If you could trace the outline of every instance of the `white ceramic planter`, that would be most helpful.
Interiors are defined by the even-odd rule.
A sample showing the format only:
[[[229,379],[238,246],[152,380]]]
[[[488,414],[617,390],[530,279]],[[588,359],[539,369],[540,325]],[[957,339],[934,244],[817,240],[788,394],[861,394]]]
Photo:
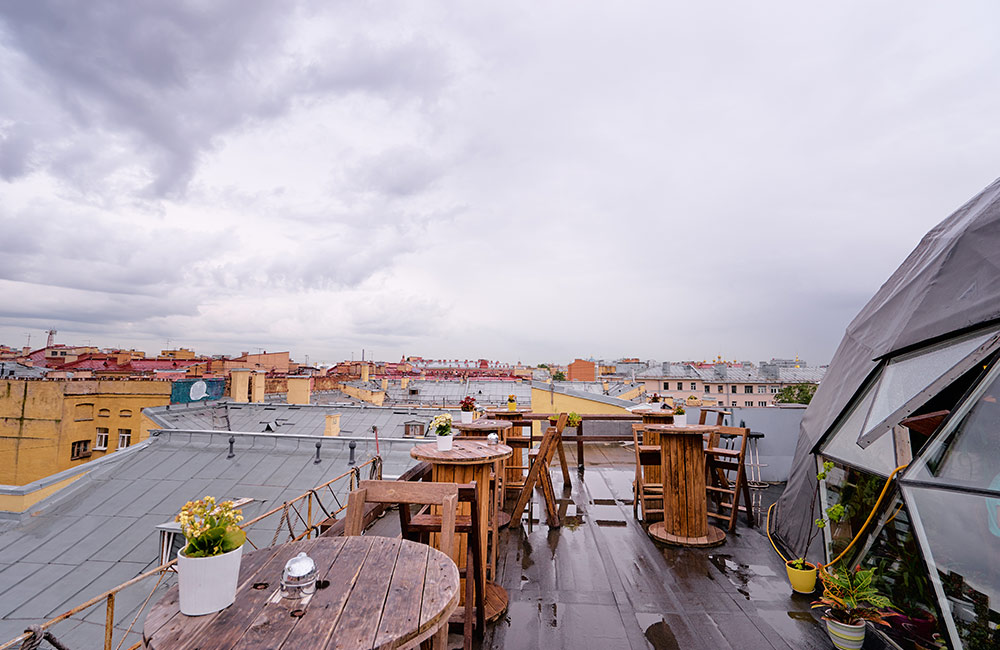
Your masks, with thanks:
[[[866,626],[864,622],[856,625],[846,625],[833,620],[825,619],[828,634],[835,647],[841,650],[857,650],[862,647],[865,638]]]
[[[178,553],[179,608],[182,614],[193,616],[209,614],[223,609],[234,603],[243,546],[222,555],[200,558],[187,558],[182,551]]]
[[[674,426],[687,426],[687,413],[678,415],[677,414],[673,415],[673,422]]]
[[[453,435],[442,436],[438,435],[436,438],[437,446],[438,451],[447,451],[452,449],[453,439]]]
[[[461,423],[467,424],[472,423],[474,413],[471,411],[460,411],[460,419]]]

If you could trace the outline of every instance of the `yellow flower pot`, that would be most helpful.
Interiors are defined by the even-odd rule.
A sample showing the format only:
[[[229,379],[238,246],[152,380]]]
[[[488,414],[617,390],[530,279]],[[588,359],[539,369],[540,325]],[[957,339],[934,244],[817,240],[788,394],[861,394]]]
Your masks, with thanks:
[[[817,578],[817,569],[812,563],[804,562],[805,569],[798,569],[793,567],[791,562],[786,562],[786,568],[787,574],[792,587],[793,591],[805,594],[810,594],[814,592]]]
[[[517,409],[517,403],[508,401],[507,405],[508,409],[508,411],[516,411]]]

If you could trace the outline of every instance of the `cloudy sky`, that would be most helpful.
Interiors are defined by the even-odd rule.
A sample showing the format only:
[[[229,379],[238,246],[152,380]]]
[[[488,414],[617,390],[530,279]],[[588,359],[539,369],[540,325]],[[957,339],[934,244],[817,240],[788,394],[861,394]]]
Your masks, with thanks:
[[[59,329],[58,342],[146,348],[185,346],[210,354],[289,349],[295,358],[329,362],[367,354],[564,362],[578,356],[673,359],[801,357],[827,363],[848,322],[928,230],[1000,174],[999,6],[994,2],[752,2],[395,2],[349,3],[235,0],[138,2],[33,0],[0,3],[0,343],[38,347],[47,328]]]

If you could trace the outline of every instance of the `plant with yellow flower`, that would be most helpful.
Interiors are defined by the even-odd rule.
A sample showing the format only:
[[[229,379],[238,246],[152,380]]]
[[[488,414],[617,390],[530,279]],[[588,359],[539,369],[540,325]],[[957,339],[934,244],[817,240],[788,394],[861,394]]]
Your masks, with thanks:
[[[174,520],[181,524],[181,530],[187,540],[187,544],[182,553],[189,558],[206,557],[224,554],[239,548],[245,542],[246,534],[237,526],[243,519],[241,510],[237,509],[232,501],[217,503],[214,497],[207,496],[202,499],[186,503]]]

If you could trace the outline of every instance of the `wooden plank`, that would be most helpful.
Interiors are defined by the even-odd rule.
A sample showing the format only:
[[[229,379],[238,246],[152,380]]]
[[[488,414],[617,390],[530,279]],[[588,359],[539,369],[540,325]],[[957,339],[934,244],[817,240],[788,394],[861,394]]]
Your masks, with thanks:
[[[292,616],[290,611],[300,607],[295,601],[285,599],[276,603],[266,602],[258,615],[250,622],[239,641],[233,646],[233,650],[246,650],[264,648],[280,648],[293,632],[298,632],[296,625],[310,617],[321,615],[310,606],[304,607],[305,614],[301,617]],[[317,541],[308,553],[316,564],[318,577],[326,575],[346,544],[346,538]],[[296,641],[293,645],[300,645],[305,638],[296,634]],[[273,590],[267,590],[266,593],[273,594]]]
[[[396,540],[379,537],[375,537],[349,597],[341,612],[331,639],[325,647],[332,649],[354,649],[371,648],[379,625],[390,582],[401,544]]]
[[[389,585],[382,618],[378,626],[374,643],[375,648],[391,647],[400,641],[412,638],[427,629],[421,626],[420,616],[430,546],[414,543],[406,543],[401,545]]]
[[[456,588],[449,590],[449,585],[458,585],[458,572],[456,564],[442,554],[436,553],[430,553],[428,557],[422,592],[420,618],[420,629],[425,630],[434,625],[444,616],[449,615],[458,602],[459,590]]]
[[[310,615],[302,617],[295,629],[295,637],[299,639],[308,639],[310,648],[322,648],[331,640],[334,630],[338,624],[343,610],[352,594],[358,577],[374,541],[376,537],[344,537],[344,546],[325,576],[321,576],[330,583],[326,588],[317,590],[308,606]]]

